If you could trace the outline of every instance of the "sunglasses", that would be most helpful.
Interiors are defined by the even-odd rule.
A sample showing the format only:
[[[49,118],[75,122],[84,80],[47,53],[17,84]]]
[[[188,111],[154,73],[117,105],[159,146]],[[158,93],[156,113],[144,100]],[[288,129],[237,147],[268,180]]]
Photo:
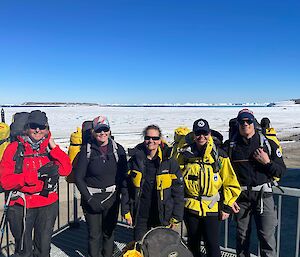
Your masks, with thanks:
[[[48,127],[46,125],[42,125],[35,123],[30,123],[29,126],[30,129],[34,129],[34,130],[38,128],[41,130],[44,130]]]
[[[196,131],[193,133],[197,136],[203,135],[204,136],[208,136],[209,134],[209,132],[201,130],[197,131]]]
[[[105,127],[101,128],[97,128],[99,129],[95,130],[96,133],[101,133],[103,131],[104,132],[108,132],[109,130],[109,128]]]
[[[146,136],[145,135],[144,140],[148,140],[153,139],[151,140],[156,141],[160,140],[160,137],[158,136]]]
[[[248,119],[246,120],[240,120],[238,121],[240,125],[244,125],[245,123],[249,125],[251,125],[253,122],[253,120]]]

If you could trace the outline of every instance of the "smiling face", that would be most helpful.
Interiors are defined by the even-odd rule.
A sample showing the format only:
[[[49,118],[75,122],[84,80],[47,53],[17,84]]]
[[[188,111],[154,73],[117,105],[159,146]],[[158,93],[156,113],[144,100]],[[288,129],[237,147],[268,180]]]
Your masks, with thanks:
[[[100,145],[104,145],[108,144],[108,140],[110,135],[110,129],[105,127],[95,130],[93,130],[93,135],[94,137]]]
[[[161,143],[161,139],[159,130],[153,129],[148,129],[145,134],[144,139],[144,143],[146,147],[149,151],[156,151]]]
[[[211,134],[210,132],[204,131],[198,131],[194,132],[195,135],[194,140],[196,143],[198,148],[201,148],[206,145],[208,141]]]
[[[239,131],[240,135],[246,138],[251,138],[255,133],[254,122],[252,120],[248,119],[244,119],[240,121],[239,122]]]
[[[29,126],[27,130],[26,129],[26,133],[34,142],[38,142],[39,141],[48,135],[49,132],[48,127],[47,127],[43,125],[33,124],[29,124]]]

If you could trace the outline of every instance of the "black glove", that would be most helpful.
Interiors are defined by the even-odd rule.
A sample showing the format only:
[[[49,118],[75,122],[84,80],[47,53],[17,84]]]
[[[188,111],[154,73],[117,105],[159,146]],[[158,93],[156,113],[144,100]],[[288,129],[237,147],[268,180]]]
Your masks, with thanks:
[[[100,194],[94,194],[89,198],[88,203],[88,204],[93,211],[97,213],[101,213],[104,209],[101,203],[102,199],[103,201],[103,196]]]
[[[52,161],[49,162],[41,167],[38,171],[38,178],[41,180],[45,180],[50,177],[57,177],[58,175],[58,165],[57,165]]]
[[[51,161],[50,162],[41,167],[38,171],[38,178],[43,181],[44,181],[44,184],[43,189],[40,194],[41,196],[48,197],[49,192],[54,191],[57,186],[59,178],[58,169],[58,165],[57,165],[53,163],[55,162]]]

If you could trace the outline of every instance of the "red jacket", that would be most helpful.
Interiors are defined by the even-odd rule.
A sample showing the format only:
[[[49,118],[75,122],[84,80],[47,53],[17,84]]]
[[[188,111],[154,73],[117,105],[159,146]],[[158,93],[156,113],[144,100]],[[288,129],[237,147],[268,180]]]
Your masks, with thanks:
[[[25,193],[26,205],[27,208],[35,208],[49,205],[58,200],[58,194],[55,192],[50,192],[47,198],[38,194],[42,191],[44,182],[38,179],[38,169],[50,161],[52,161],[59,166],[59,175],[66,176],[70,174],[72,167],[70,160],[67,154],[61,150],[58,145],[50,151],[49,155],[43,156],[25,157],[23,163],[22,174],[14,174],[16,162],[13,159],[18,147],[18,142],[16,141],[9,144],[4,152],[3,157],[0,163],[0,183],[4,190],[16,190]],[[32,149],[29,143],[24,141],[23,137],[18,137],[18,140],[24,145],[24,155],[42,154],[47,152],[47,148],[51,134],[49,133],[48,137],[42,142],[38,151]],[[11,200],[10,205],[17,203],[24,206],[24,200],[20,197],[15,200]]]

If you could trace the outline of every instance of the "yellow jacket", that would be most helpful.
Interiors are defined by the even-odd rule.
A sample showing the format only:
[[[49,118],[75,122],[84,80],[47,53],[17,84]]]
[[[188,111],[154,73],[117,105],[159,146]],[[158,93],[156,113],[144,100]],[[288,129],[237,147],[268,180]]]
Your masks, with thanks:
[[[200,216],[215,215],[219,212],[219,208],[220,196],[222,200],[221,209],[230,214],[231,207],[238,197],[241,191],[236,175],[233,169],[228,156],[222,149],[217,148],[214,144],[212,137],[210,137],[207,144],[203,157],[198,157],[197,150],[195,143],[180,150],[178,161],[183,175],[185,187],[185,208],[194,213]]]

